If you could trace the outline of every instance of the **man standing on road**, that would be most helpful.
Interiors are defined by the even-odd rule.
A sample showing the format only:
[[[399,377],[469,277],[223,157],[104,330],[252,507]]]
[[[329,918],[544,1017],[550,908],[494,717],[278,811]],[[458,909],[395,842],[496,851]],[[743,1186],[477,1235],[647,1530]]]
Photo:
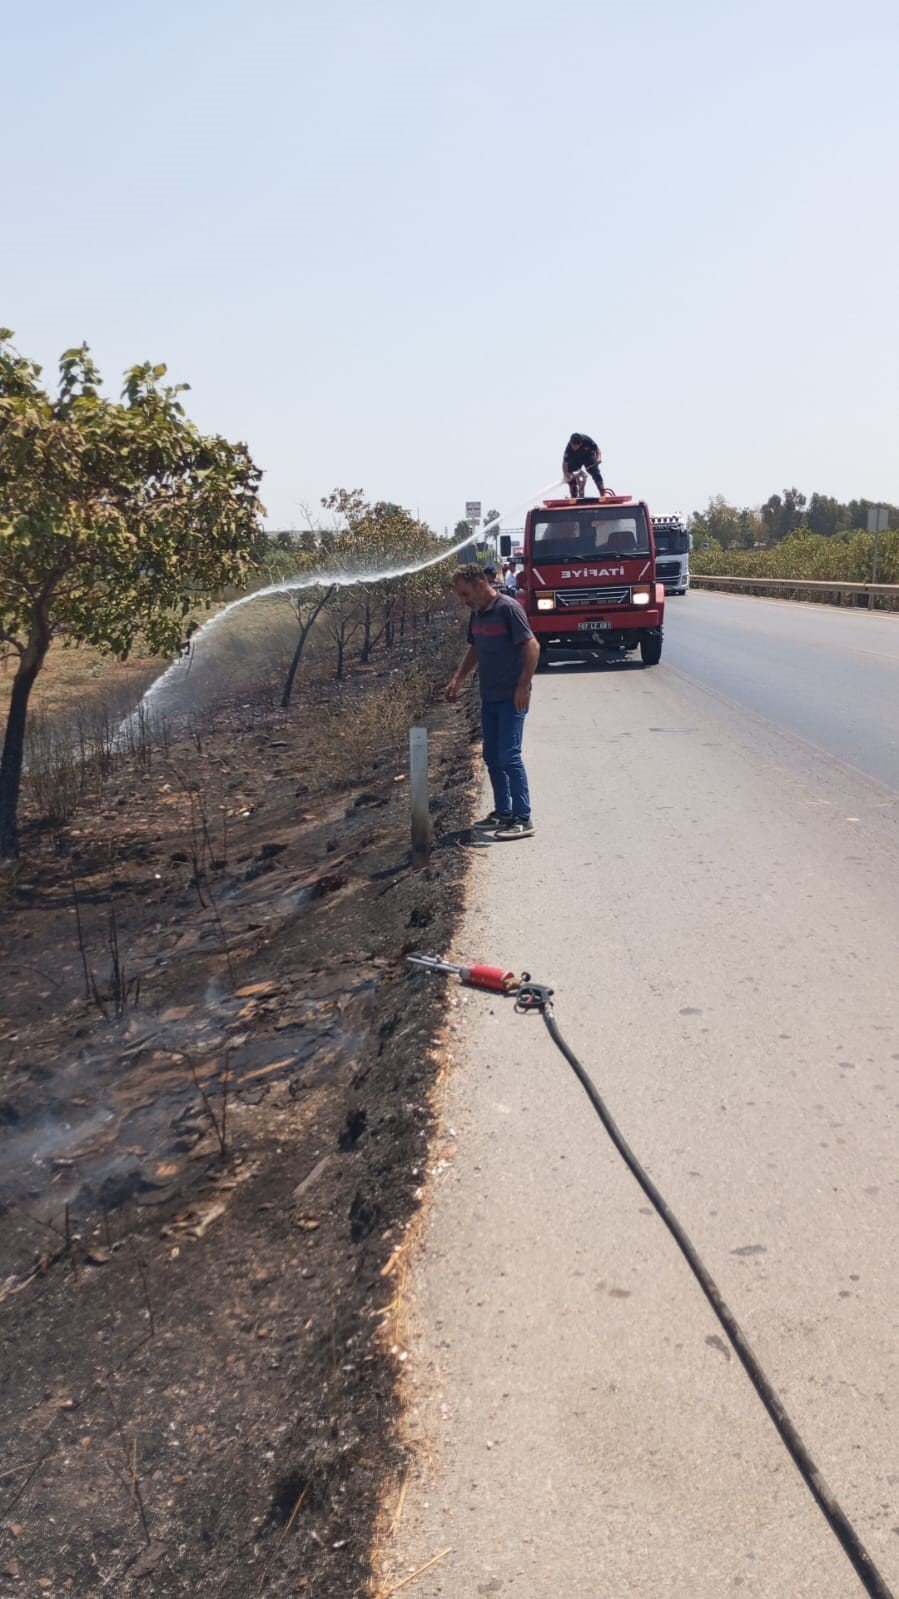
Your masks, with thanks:
[[[522,606],[509,595],[495,591],[478,565],[465,565],[456,570],[453,583],[460,600],[471,609],[467,651],[445,691],[447,699],[454,702],[465,679],[477,668],[482,706],[483,755],[493,788],[494,808],[477,826],[492,831],[497,842],[526,837],[534,833],[527,778],[521,754],[525,718],[529,707],[532,680],[539,658],[539,649]]]
[[[604,484],[600,469],[602,455],[598,445],[590,436],[573,432],[566,446],[563,457],[563,474],[572,498],[578,497],[575,479],[578,473],[588,473],[602,497],[604,491]]]

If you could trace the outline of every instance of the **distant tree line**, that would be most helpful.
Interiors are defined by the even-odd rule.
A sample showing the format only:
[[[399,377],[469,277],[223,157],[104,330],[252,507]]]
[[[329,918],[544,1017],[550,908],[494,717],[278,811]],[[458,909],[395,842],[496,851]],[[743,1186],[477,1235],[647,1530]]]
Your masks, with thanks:
[[[868,499],[855,499],[845,502],[817,492],[807,498],[796,486],[771,495],[761,507],[739,507],[731,504],[721,495],[713,496],[704,510],[695,510],[689,523],[697,546],[705,540],[713,541],[723,549],[749,549],[774,545],[800,532],[824,538],[844,537],[867,528],[868,511],[875,505],[885,503]],[[899,529],[899,507],[888,504],[889,530]]]
[[[814,494],[808,499],[795,488],[771,495],[761,508],[731,506],[722,496],[712,497],[704,511],[694,512],[690,524],[695,546],[690,566],[698,574],[870,582],[875,566],[875,535],[867,531],[868,510],[880,502],[864,499],[841,502],[829,496]],[[888,505],[889,528],[876,538],[876,578],[881,583],[899,583],[899,507]]]

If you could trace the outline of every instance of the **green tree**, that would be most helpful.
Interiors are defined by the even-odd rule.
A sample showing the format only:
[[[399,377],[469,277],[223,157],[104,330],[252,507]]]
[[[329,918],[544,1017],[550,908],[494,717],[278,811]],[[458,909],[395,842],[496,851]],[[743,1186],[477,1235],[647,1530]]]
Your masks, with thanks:
[[[761,508],[761,515],[768,542],[773,543],[779,542],[792,533],[802,524],[807,497],[794,487],[783,491],[783,497],[774,493]]]
[[[848,524],[842,520],[843,508],[837,500],[829,496],[813,493],[810,498],[805,518],[806,524],[813,535],[832,536]]]
[[[748,507],[738,508],[732,505],[721,495],[711,497],[705,510],[694,512],[690,520],[690,527],[697,545],[705,541],[725,547],[749,548],[760,539],[761,526],[758,514]]]
[[[91,644],[125,658],[139,633],[156,650],[170,652],[181,642],[185,616],[199,598],[240,580],[263,542],[258,495],[260,475],[244,445],[202,434],[186,417],[179,396],[186,386],[164,384],[166,367],[147,363],[128,369],[121,401],[102,396],[99,374],[86,346],[68,350],[61,358],[58,391],[52,396],[41,383],[41,368],[15,351],[9,330],[0,330],[0,644],[18,658],[9,704],[0,773],[0,857],[18,853],[17,818],[29,697],[54,636]]]
[[[851,500],[847,505],[840,507],[843,514],[842,526],[851,529],[867,529],[867,519],[869,510],[878,504],[886,503],[869,499]],[[888,521],[890,531],[899,529],[899,507],[887,503]]]
[[[409,577],[384,578],[381,574],[391,569],[414,565],[441,553],[440,544],[430,529],[407,510],[392,502],[367,502],[362,491],[336,489],[321,503],[337,514],[342,530],[334,547],[343,571],[356,577],[362,605],[360,660],[366,664],[381,639],[389,649],[394,643],[398,609],[408,592]]]
[[[761,514],[767,542],[771,543],[776,542],[783,512],[783,503],[781,497],[773,493],[761,508]]]

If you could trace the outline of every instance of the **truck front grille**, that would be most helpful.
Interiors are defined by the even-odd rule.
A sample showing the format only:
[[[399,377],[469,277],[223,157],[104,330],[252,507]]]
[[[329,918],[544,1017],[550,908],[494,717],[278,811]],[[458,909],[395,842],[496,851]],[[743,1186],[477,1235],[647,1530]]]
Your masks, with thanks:
[[[656,572],[659,579],[676,578],[680,576],[681,568],[680,562],[659,560],[657,563]]]
[[[630,597],[630,590],[628,586],[616,587],[586,588],[568,588],[556,591],[556,603],[558,608],[583,608],[593,606],[611,606],[628,604]]]

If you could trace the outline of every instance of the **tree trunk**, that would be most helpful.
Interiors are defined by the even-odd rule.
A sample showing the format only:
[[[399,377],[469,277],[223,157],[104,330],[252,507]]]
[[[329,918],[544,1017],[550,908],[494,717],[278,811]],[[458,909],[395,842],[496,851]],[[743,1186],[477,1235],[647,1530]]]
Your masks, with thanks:
[[[366,664],[370,658],[371,648],[371,604],[370,597],[366,594],[364,610],[363,633],[363,640],[359,658],[361,663]]]
[[[314,609],[307,622],[300,625],[300,632],[297,644],[286,679],[281,699],[281,708],[286,710],[289,706],[295,677],[298,669],[306,642],[315,621],[323,607],[335,591],[333,585],[323,596]]]
[[[384,602],[384,629],[385,647],[389,652],[394,648],[396,637],[396,620],[397,596],[393,595]]]
[[[50,644],[50,629],[44,607],[36,607],[28,642],[23,652],[13,681],[0,770],[0,859],[16,857],[19,853],[18,810],[24,754],[24,739],[30,694]]]
[[[335,675],[337,681],[342,681],[344,674],[345,639],[342,635],[337,638],[337,663]]]

